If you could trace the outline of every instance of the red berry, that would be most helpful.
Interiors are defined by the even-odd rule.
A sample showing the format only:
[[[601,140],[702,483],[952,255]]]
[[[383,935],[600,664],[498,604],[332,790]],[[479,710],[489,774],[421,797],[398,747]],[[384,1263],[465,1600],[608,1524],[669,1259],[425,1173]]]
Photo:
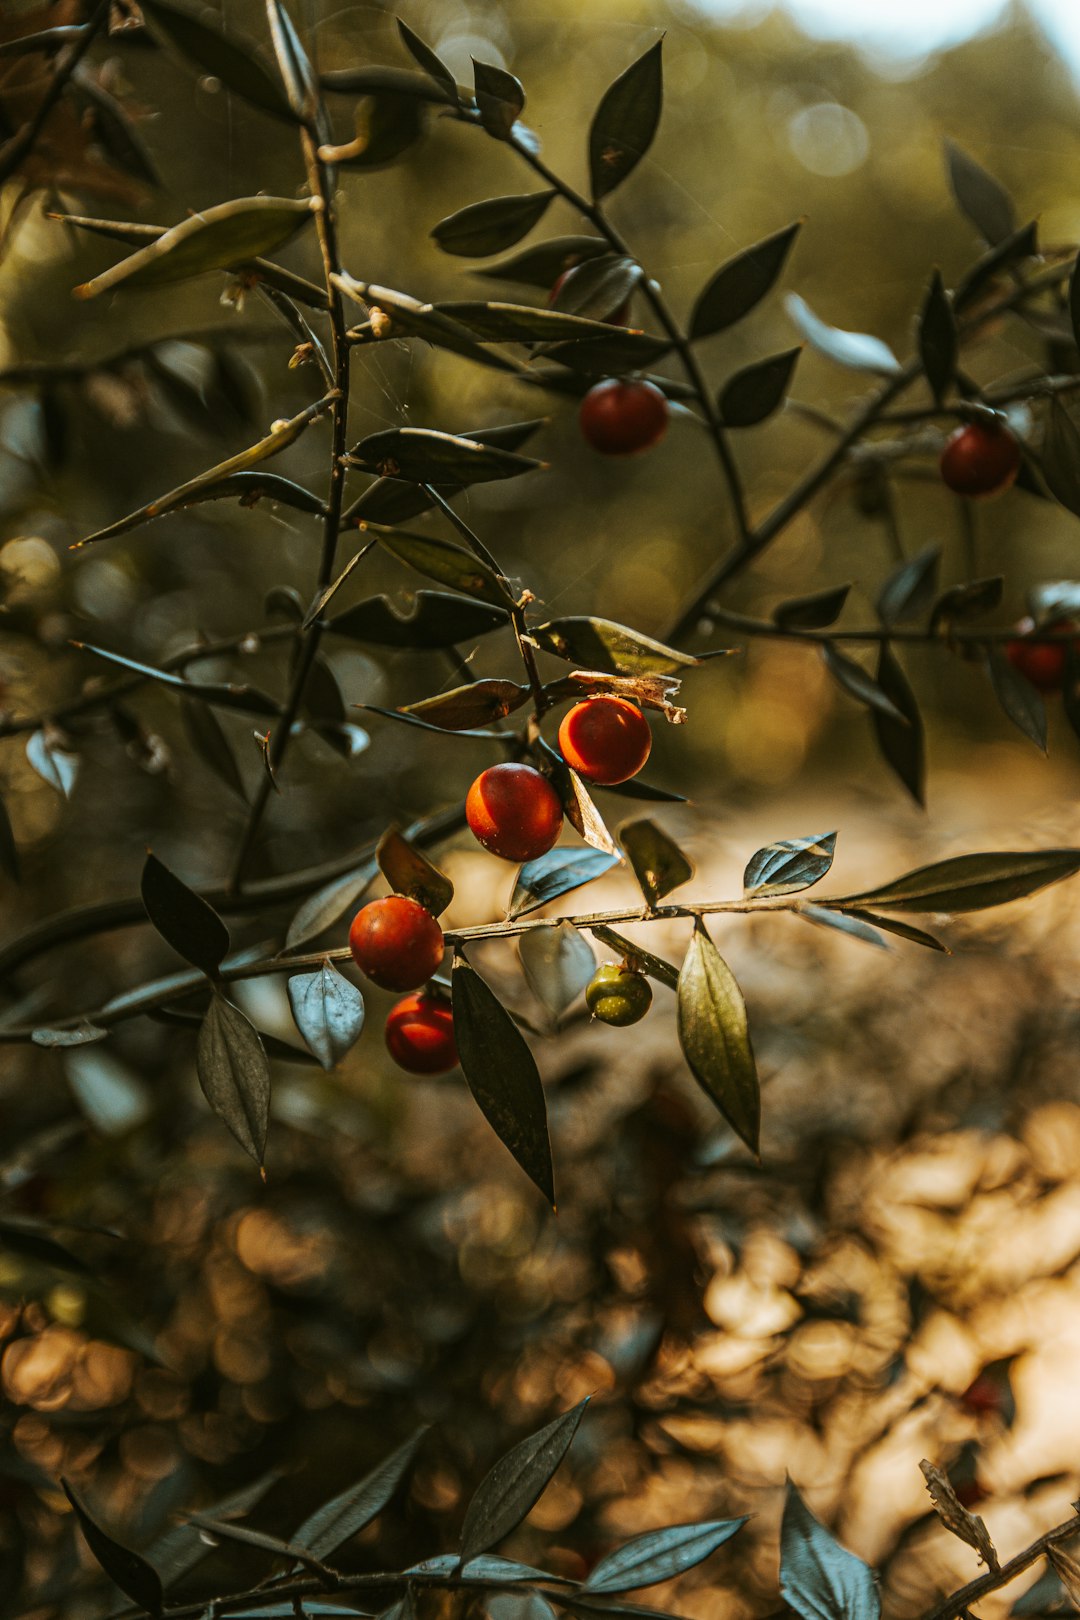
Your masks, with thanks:
[[[1046,693],[1060,692],[1064,684],[1068,660],[1068,642],[1038,643],[1026,639],[1035,629],[1034,620],[1024,619],[1016,628],[1022,632],[1023,638],[1005,643],[1005,656],[1013,668],[1040,691]],[[1047,631],[1064,632],[1078,627],[1070,620],[1060,620],[1043,626]],[[1080,641],[1072,645],[1080,655]]]
[[[418,902],[401,895],[394,895],[368,903],[357,913],[350,928],[349,945],[358,967],[376,984],[383,988],[398,991],[416,989],[432,976],[441,964],[444,951],[443,933],[436,919]]]
[[[454,1038],[452,1005],[443,995],[422,992],[406,996],[392,1008],[386,1020],[385,1035],[387,1049],[398,1066],[410,1073],[428,1075],[443,1073],[456,1066],[458,1056]]]
[[[995,422],[981,420],[961,425],[949,438],[941,455],[940,468],[943,481],[953,492],[970,497],[988,496],[1006,489],[1014,482],[1021,467],[1021,453],[1018,441],[1008,428]]]
[[[652,447],[663,437],[667,425],[668,407],[664,394],[652,384],[641,380],[626,381],[610,379],[595,385],[585,396],[580,407],[579,420],[583,435],[589,445],[602,454],[616,456],[635,454]]]
[[[549,308],[555,308],[561,291],[577,276],[581,265],[574,265],[561,273],[554,284],[548,297],[547,303]],[[628,297],[609,313],[601,317],[607,324],[621,326],[626,325],[629,316],[630,302]],[[568,310],[567,313],[579,313],[575,310]]]
[[[466,817],[473,834],[484,847],[502,858],[516,862],[530,861],[547,852],[558,838],[563,816],[561,802],[547,778],[534,768],[525,764],[505,763],[488,768],[473,783],[466,798]]]
[[[602,694],[576,704],[565,716],[559,728],[558,740],[564,759],[585,780],[600,785],[614,785],[630,779],[641,770],[649,756],[652,739],[648,722],[640,709],[626,698]]]
[[[1001,1385],[987,1374],[983,1373],[976,1377],[960,1397],[961,1403],[970,1411],[978,1414],[999,1412],[1003,1404],[1003,1390]]]

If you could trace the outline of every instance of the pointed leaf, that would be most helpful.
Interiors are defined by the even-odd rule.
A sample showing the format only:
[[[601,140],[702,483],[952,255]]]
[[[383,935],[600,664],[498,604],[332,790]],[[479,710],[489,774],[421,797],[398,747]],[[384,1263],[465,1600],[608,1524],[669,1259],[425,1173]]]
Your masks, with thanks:
[[[999,647],[991,645],[987,652],[987,668],[995,695],[1004,713],[1026,737],[1045,753],[1047,749],[1047,719],[1046,704],[1041,692],[1009,662]]]
[[[780,1594],[803,1620],[879,1620],[880,1598],[873,1571],[861,1560],[843,1548],[805,1506],[795,1486],[788,1481],[780,1537]]]
[[[619,831],[619,841],[627,855],[648,906],[653,907],[666,895],[693,877],[694,868],[681,849],[652,820],[642,819],[623,825]]]
[[[824,628],[830,626],[839,618],[851,589],[850,583],[834,587],[830,587],[810,595],[790,599],[778,605],[773,611],[772,618],[775,623],[784,628]]]
[[[573,269],[573,275],[566,275],[554,296],[553,310],[603,322],[622,310],[642,279],[641,267],[630,256],[618,254],[604,254],[590,258]]]
[[[437,918],[453,900],[454,887],[449,878],[429,861],[426,856],[411,843],[395,828],[390,828],[381,838],[376,851],[378,866],[393,892],[415,900]]]
[[[939,405],[946,395],[954,378],[959,348],[959,339],[950,301],[944,287],[940,271],[934,270],[920,315],[918,333],[919,352],[925,374],[935,399]]]
[[[693,1075],[743,1142],[757,1155],[759,1146],[760,1116],[760,1088],[748,1031],[745,1004],[739,986],[698,918],[678,980],[678,1030],[681,1047]]]
[[[945,155],[949,182],[958,206],[988,243],[993,247],[1013,235],[1016,229],[1015,209],[1005,188],[975,160],[948,138],[945,142]]]
[[[170,283],[214,270],[232,267],[278,248],[314,217],[309,201],[260,196],[230,201],[190,216],[102,274],[76,288],[76,295],[87,300],[121,285],[136,288]]]
[[[306,1548],[318,1559],[327,1560],[344,1544],[375,1519],[388,1504],[413,1462],[420,1445],[428,1432],[427,1426],[423,1426],[385,1459],[362,1480],[328,1502],[307,1518],[292,1536],[293,1543]]]
[[[718,402],[721,418],[726,427],[741,428],[754,426],[768,418],[782,405],[801,350],[797,347],[748,366],[734,374],[721,389]]]
[[[148,854],[141,877],[141,894],[146,913],[156,930],[179,955],[210,977],[215,977],[230,945],[228,929],[211,905],[180,880],[154,854]]]
[[[977,261],[955,290],[953,302],[955,310],[959,311],[967,307],[983,289],[996,280],[1003,271],[1038,253],[1038,221],[1033,221],[1006,238]]]
[[[243,684],[201,682],[187,679],[170,671],[155,668],[111,651],[84,643],[74,642],[72,646],[141,676],[148,680],[160,683],[191,699],[265,717],[276,718],[280,712],[277,703],[256,688]]]
[[[873,335],[846,331],[830,326],[819,318],[799,295],[789,293],[784,301],[787,313],[803,336],[816,350],[835,362],[849,368],[888,376],[900,370],[899,362],[886,343]]]
[[[879,618],[884,625],[890,626],[920,618],[930,609],[937,587],[938,573],[942,549],[940,544],[930,544],[910,560],[903,563],[890,574],[879,592],[876,605]]]
[[[474,274],[488,279],[503,280],[550,290],[563,272],[586,260],[599,256],[608,257],[608,245],[603,238],[583,235],[570,235],[553,238],[528,246],[501,263],[477,269]],[[583,311],[560,302],[557,307],[570,308],[572,313],[597,314],[595,310]]]
[[[952,954],[947,946],[930,933],[897,918],[885,916],[863,909],[858,909],[844,913],[876,928],[896,935],[908,941],[945,954]]]
[[[71,798],[79,768],[79,756],[65,751],[53,745],[43,729],[32,733],[27,742],[25,751],[27,760],[36,773],[51,787],[64,798]]]
[[[930,623],[931,630],[937,629],[939,625],[977,618],[999,606],[1004,594],[1004,576],[997,575],[954,586],[945,591],[934,605]]]
[[[365,1013],[363,997],[358,989],[341,975],[327,960],[318,970],[306,975],[295,975],[288,980],[287,990],[291,1009],[299,1032],[324,1069],[330,1070],[351,1050],[361,1035]]]
[[[275,54],[290,106],[298,118],[310,123],[314,121],[319,107],[319,90],[316,76],[291,19],[281,0],[266,0],[266,8]]]
[[[595,972],[595,956],[589,944],[572,924],[564,921],[529,930],[520,937],[518,947],[525,978],[532,992],[554,1017],[560,1017],[586,987]]]
[[[829,672],[841,687],[857,700],[874,710],[885,714],[897,725],[904,724],[904,718],[892,699],[885,693],[880,684],[859,664],[842,652],[832,642],[824,642],[822,646],[822,657]]]
[[[139,1554],[117,1542],[98,1525],[81,1497],[67,1481],[62,1478],[61,1485],[77,1517],[84,1537],[94,1557],[105,1572],[128,1598],[154,1617],[161,1613],[163,1602],[162,1584],[157,1571]]]
[[[590,1572],[582,1590],[591,1593],[616,1593],[639,1589],[671,1579],[701,1563],[736,1534],[748,1521],[744,1518],[676,1525],[639,1535],[600,1560]]]
[[[316,938],[337,922],[342,916],[360,897],[377,875],[378,869],[376,861],[371,859],[353,870],[333,880],[308,897],[298,909],[289,926],[286,936],[286,948],[292,951]]]
[[[985,909],[1025,897],[1075,874],[1080,868],[1080,850],[1064,849],[985,853],[960,856],[919,868],[887,885],[827,903],[834,904],[864,903],[877,909],[922,912],[967,912]]]
[[[556,193],[549,191],[493,198],[469,206],[443,219],[431,230],[431,236],[443,251],[458,256],[484,257],[500,252],[520,241],[542,218]]]
[[[743,251],[722,265],[702,290],[694,307],[690,321],[689,336],[693,341],[725,329],[743,318],[767,295],[779,277],[801,226],[801,220]]]
[[[480,600],[504,609],[513,604],[510,593],[490,567],[472,552],[434,536],[419,535],[404,530],[371,525],[365,525],[385,550],[425,577],[452,587]]]
[[[590,377],[620,376],[647,369],[671,351],[671,340],[632,330],[620,330],[613,327],[606,336],[589,338],[585,341],[564,342],[547,345],[536,353],[538,358],[559,364]]]
[[[837,833],[832,833],[775,842],[758,850],[750,859],[744,873],[744,890],[747,895],[782,895],[800,891],[818,882],[832,867]]]
[[[247,803],[246,789],[230,743],[212,709],[205,703],[183,695],[180,700],[180,715],[185,732],[194,751],[202,761],[243,803]]]
[[[609,620],[587,616],[571,616],[553,620],[530,630],[531,635],[541,649],[587,669],[619,674],[665,674],[697,664],[697,659],[627,627]]]
[[[413,58],[432,81],[446,91],[450,99],[456,104],[459,99],[456,81],[449,69],[438,56],[401,18],[396,18],[397,25],[401,39]]]
[[[898,711],[902,719],[896,720],[887,712],[877,707],[871,709],[871,718],[877,742],[883,758],[921,807],[925,800],[925,736],[923,723],[916,698],[904,671],[887,642],[880,646],[877,670],[877,685]]]
[[[610,85],[603,97],[591,124],[589,135],[589,166],[593,200],[599,201],[617,187],[636,167],[651,145],[657,130],[662,108],[662,42],[658,41]]]
[[[502,479],[531,471],[543,465],[535,460],[476,440],[426,429],[394,428],[370,435],[356,446],[350,457],[352,464],[387,477],[437,485],[450,481],[464,488],[474,483]]]
[[[467,643],[507,624],[507,611],[439,592],[420,590],[400,610],[396,601],[384,595],[368,599],[344,611],[327,622],[327,630],[358,642],[381,646],[434,649]]]
[[[888,949],[888,943],[879,931],[867,919],[870,914],[861,912],[850,913],[808,903],[800,906],[795,915],[809,922],[839,931],[882,949]]]
[[[454,300],[440,302],[436,308],[467,327],[484,342],[541,342],[550,343],[606,339],[611,336],[610,328],[600,319],[591,319],[559,310],[494,301]]]
[[[393,524],[405,521],[437,504],[431,492],[422,486],[412,487],[396,479],[376,479],[349,508],[342,520],[346,523],[366,520]],[[459,437],[511,451],[516,450],[546,424],[543,418],[462,433]],[[459,492],[462,486],[455,483],[443,483],[434,486],[444,497]]]
[[[211,1108],[220,1117],[246,1152],[261,1166],[264,1159],[270,1107],[270,1067],[259,1034],[248,1018],[215,990],[198,1035],[196,1065],[200,1085]]]
[[[478,61],[473,58],[475,99],[483,128],[496,139],[508,140],[525,105],[525,93],[519,81],[511,74],[498,66]]]
[[[460,731],[489,724],[504,717],[522,706],[530,696],[530,687],[507,680],[484,678],[406,706],[401,712],[418,717],[448,731]]]
[[[508,920],[514,920],[594,880],[620,863],[618,855],[590,849],[570,849],[559,847],[521,866],[511,900]]]
[[[482,1482],[469,1504],[462,1529],[460,1552],[463,1565],[486,1552],[509,1534],[530,1512],[562,1462],[574,1438],[588,1402],[588,1396],[573,1408],[515,1446],[497,1462]]]
[[[143,9],[155,32],[248,103],[276,117],[293,123],[294,116],[280,87],[249,43],[241,44],[207,21],[163,0],[146,0]]]
[[[495,1133],[550,1204],[554,1207],[554,1187],[544,1092],[532,1053],[517,1027],[488,986],[463,957],[456,956],[452,973],[454,1030],[459,1059],[469,1088]],[[488,1549],[498,1535],[480,1545],[466,1538],[462,1549],[467,1557]]]

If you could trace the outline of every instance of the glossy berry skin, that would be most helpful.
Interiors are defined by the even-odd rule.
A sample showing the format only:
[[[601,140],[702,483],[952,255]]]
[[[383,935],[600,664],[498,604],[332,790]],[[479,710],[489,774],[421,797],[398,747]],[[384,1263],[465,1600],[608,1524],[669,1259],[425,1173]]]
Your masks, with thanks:
[[[563,819],[562,805],[550,782],[536,769],[525,764],[503,763],[488,768],[473,782],[466,799],[466,818],[471,831],[483,847],[501,858],[516,862],[530,861],[547,852],[557,842]]]
[[[563,718],[558,735],[560,749],[566,762],[585,780],[596,785],[615,785],[630,779],[640,771],[649,757],[652,741],[649,724],[641,710],[627,699],[610,695],[600,695],[576,704]]]
[[[1024,619],[1016,628],[1022,632],[1022,637],[1007,643],[1004,650],[1006,658],[1013,668],[1040,691],[1047,694],[1061,691],[1065,681],[1069,644],[1065,642],[1038,644],[1026,639],[1036,627],[1032,619]],[[1077,628],[1071,620],[1060,620],[1043,626],[1047,631],[1062,632]],[[1080,654],[1080,641],[1073,644],[1075,653]]]
[[[940,468],[943,481],[953,492],[969,497],[985,497],[1001,492],[1015,481],[1021,466],[1021,453],[1018,441],[1006,426],[990,422],[978,421],[962,425],[949,438],[941,455]]]
[[[637,1023],[646,1015],[652,1003],[652,990],[646,977],[622,965],[608,962],[600,967],[587,987],[585,993],[588,1009],[594,1018],[606,1024],[623,1027]]]
[[[565,286],[572,281],[581,267],[575,264],[560,274],[553,286],[547,300],[548,308],[555,308],[560,293]],[[606,324],[617,326],[626,326],[629,317],[630,301],[626,298],[614,311],[602,317]]]
[[[413,990],[425,983],[440,967],[444,952],[443,934],[436,919],[418,902],[401,895],[393,895],[368,903],[357,913],[350,928],[349,945],[358,967],[379,987],[396,991]]]
[[[395,1063],[408,1073],[420,1075],[444,1074],[457,1064],[458,1056],[454,1038],[452,1005],[449,999],[441,995],[421,992],[406,996],[392,1008],[386,1020],[385,1035],[386,1046]]]
[[[660,441],[667,427],[668,407],[664,393],[646,381],[609,379],[594,386],[583,398],[579,413],[579,423],[586,442],[602,455],[625,456],[645,451]]]

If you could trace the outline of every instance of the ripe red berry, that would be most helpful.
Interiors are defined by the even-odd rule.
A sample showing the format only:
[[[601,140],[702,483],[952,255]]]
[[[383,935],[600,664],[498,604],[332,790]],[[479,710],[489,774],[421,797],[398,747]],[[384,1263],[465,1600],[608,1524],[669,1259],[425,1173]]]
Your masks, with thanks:
[[[1020,622],[1017,628],[1022,634],[1021,638],[1005,643],[1005,656],[1013,668],[1040,691],[1046,693],[1060,692],[1064,684],[1068,660],[1068,642],[1038,643],[1027,639],[1035,628],[1034,621],[1029,618]],[[1072,620],[1060,620],[1043,626],[1048,631],[1063,632],[1078,628]],[[1080,655],[1080,642],[1071,644]]]
[[[547,778],[534,768],[525,764],[505,763],[488,768],[473,783],[466,798],[466,817],[471,831],[484,848],[505,859],[517,862],[533,860],[551,849],[558,837],[563,817],[562,804]]]
[[[398,991],[416,989],[436,972],[442,961],[444,950],[443,934],[436,919],[417,902],[400,894],[369,902],[357,913],[350,928],[349,945],[358,967],[376,984],[383,988]]]
[[[649,756],[652,740],[649,724],[641,710],[629,700],[617,696],[600,695],[578,703],[564,717],[559,729],[558,740],[564,759],[584,779],[598,785],[614,785],[630,779],[641,770]]]
[[[579,414],[581,431],[588,444],[602,454],[614,456],[630,455],[649,449],[662,438],[667,426],[668,406],[664,393],[647,381],[610,379],[593,386],[582,401]]]
[[[387,1049],[398,1066],[410,1073],[428,1075],[443,1073],[456,1066],[458,1056],[454,1038],[452,1006],[448,998],[441,995],[422,992],[406,996],[392,1008],[386,1020],[385,1035]]]
[[[993,495],[1007,488],[1015,481],[1021,465],[1021,453],[1018,441],[1007,427],[996,422],[979,420],[962,425],[949,438],[941,455],[940,468],[943,481],[953,492],[970,497],[979,497]]]
[[[563,289],[572,283],[580,269],[581,265],[574,265],[561,273],[554,284],[548,297],[547,303],[549,308],[554,308]],[[616,308],[601,318],[608,324],[622,326],[626,324],[629,316],[630,301],[627,297]],[[567,311],[572,314],[579,311]]]

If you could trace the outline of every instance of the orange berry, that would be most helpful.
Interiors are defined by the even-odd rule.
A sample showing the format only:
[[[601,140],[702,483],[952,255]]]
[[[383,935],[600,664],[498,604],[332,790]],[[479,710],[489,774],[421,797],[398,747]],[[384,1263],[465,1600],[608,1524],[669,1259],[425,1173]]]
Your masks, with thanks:
[[[534,768],[525,764],[503,763],[489,768],[480,774],[469,789],[466,801],[466,818],[471,831],[484,848],[505,859],[517,862],[530,861],[547,852],[557,842],[564,813],[558,797],[547,778]]]
[[[443,933],[436,919],[419,903],[405,896],[394,895],[368,903],[357,913],[350,928],[349,945],[358,967],[376,984],[383,988],[398,991],[416,989],[434,974],[441,964],[444,952]]]
[[[583,398],[579,413],[579,423],[586,442],[600,453],[613,456],[631,455],[653,447],[663,436],[667,426],[668,412],[667,400],[661,390],[646,381],[609,379],[594,386]]]
[[[641,710],[627,699],[610,695],[600,695],[578,703],[565,715],[559,729],[558,740],[564,759],[584,780],[600,785],[614,785],[630,779],[640,771],[649,757],[652,740],[649,724]]]
[[[452,1007],[449,999],[439,994],[421,992],[406,996],[392,1008],[386,1020],[385,1037],[387,1048],[397,1065],[409,1073],[427,1075],[443,1073],[457,1065],[458,1057],[454,1036]]]

